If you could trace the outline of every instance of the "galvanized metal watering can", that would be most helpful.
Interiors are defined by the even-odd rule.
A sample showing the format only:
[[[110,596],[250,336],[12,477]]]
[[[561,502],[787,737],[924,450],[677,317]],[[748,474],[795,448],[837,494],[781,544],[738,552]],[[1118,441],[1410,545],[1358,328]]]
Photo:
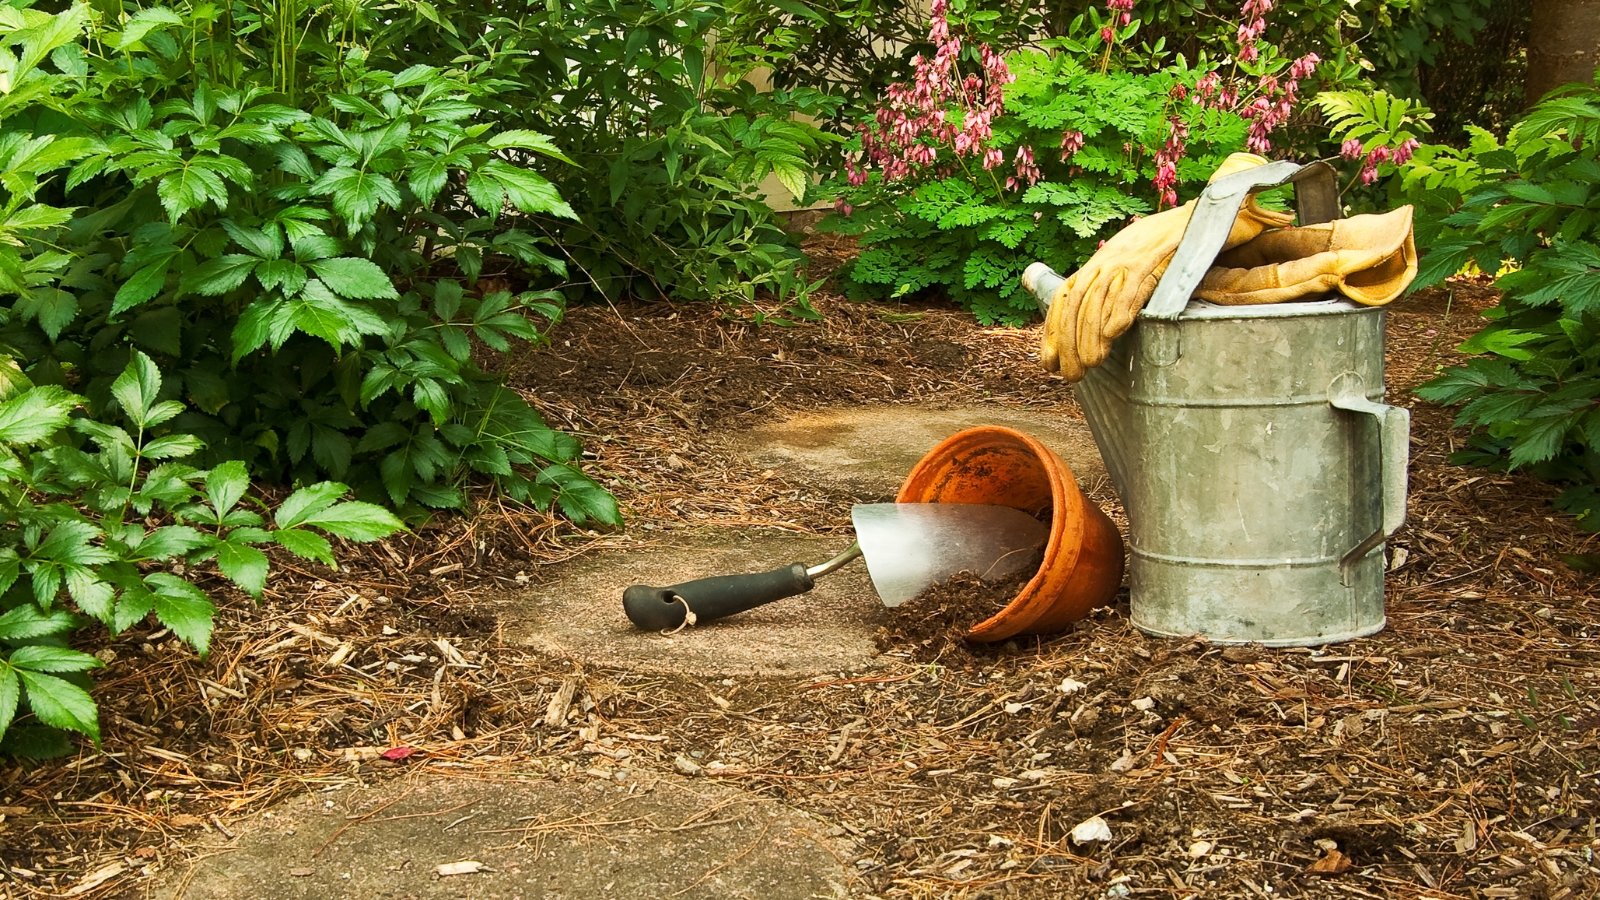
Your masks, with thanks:
[[[1410,413],[1383,403],[1384,310],[1337,299],[1232,308],[1189,300],[1222,246],[1247,195],[1294,180],[1301,224],[1331,221],[1340,211],[1331,167],[1278,162],[1221,178],[1204,191],[1172,261],[1134,327],[1117,341],[1106,363],[1089,371],[1076,393],[1129,517],[1130,618],[1138,628],[1156,635],[1201,635],[1214,642],[1296,646],[1331,643],[1376,633],[1385,625],[1383,542],[1405,522]],[[1037,262],[1024,274],[1024,283],[1046,306],[1063,277]]]

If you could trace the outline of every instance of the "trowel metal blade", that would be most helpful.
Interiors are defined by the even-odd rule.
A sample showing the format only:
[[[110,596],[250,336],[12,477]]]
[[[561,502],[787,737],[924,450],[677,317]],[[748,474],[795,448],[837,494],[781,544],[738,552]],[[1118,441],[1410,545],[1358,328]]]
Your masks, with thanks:
[[[996,581],[1037,564],[1050,527],[1022,510],[998,505],[949,503],[859,504],[852,508],[852,521],[873,585],[885,606],[893,608],[915,597],[925,589],[960,572],[971,572],[986,581]]]

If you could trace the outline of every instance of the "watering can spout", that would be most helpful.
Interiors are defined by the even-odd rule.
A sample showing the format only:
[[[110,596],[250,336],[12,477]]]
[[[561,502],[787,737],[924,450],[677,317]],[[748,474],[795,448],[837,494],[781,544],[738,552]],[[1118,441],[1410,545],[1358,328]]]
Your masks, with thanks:
[[[1048,314],[1051,301],[1059,287],[1066,279],[1044,262],[1034,262],[1027,267],[1021,277],[1022,286],[1035,296],[1041,313]]]

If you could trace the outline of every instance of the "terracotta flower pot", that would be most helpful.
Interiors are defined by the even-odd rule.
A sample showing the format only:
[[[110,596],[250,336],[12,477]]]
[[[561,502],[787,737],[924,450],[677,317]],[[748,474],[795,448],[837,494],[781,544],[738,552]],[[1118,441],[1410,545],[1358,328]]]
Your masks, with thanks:
[[[936,503],[983,503],[1010,506],[1038,516],[1049,515],[1051,528],[1040,569],[1003,610],[969,629],[967,639],[993,643],[1020,634],[1056,633],[1112,598],[1120,585],[1125,559],[1121,536],[1109,518],[1082,494],[1068,465],[1054,452],[1030,435],[1002,426],[979,426],[954,434],[933,448],[910,472],[895,499],[899,502]]]

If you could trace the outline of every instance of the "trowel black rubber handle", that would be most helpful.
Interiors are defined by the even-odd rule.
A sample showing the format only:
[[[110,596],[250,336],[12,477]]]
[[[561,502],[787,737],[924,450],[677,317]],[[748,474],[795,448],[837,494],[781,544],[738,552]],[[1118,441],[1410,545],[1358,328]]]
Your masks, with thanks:
[[[626,588],[623,597],[624,612],[636,627],[646,630],[665,630],[679,627],[685,620],[686,606],[694,612],[697,624],[725,617],[811,590],[815,583],[803,564],[795,563],[769,572],[708,577],[666,587],[636,585]]]

